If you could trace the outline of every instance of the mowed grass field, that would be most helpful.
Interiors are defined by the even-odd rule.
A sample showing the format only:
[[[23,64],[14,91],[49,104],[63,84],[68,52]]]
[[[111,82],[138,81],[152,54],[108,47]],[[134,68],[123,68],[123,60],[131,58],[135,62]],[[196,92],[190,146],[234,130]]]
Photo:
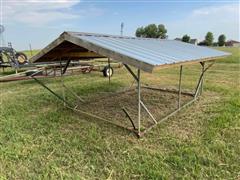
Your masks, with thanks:
[[[232,56],[220,60],[206,73],[204,85],[204,92],[197,102],[183,110],[163,123],[161,123],[140,140],[134,134],[92,118],[73,112],[63,107],[62,103],[47,91],[32,80],[15,82],[1,83],[0,88],[1,109],[0,116],[0,179],[240,179],[240,173],[240,49],[234,48],[219,48],[225,51],[231,52]],[[65,84],[73,89],[78,94],[83,96],[91,96],[100,91],[115,91],[128,86],[133,82],[131,76],[123,69],[116,69],[109,86],[107,78],[102,77],[100,72],[64,77]],[[144,81],[155,85],[172,87],[178,84],[179,67],[158,70],[152,75],[146,73],[142,75]],[[183,89],[192,89],[196,83],[200,72],[200,64],[183,66]],[[42,80],[60,94],[59,78]]]

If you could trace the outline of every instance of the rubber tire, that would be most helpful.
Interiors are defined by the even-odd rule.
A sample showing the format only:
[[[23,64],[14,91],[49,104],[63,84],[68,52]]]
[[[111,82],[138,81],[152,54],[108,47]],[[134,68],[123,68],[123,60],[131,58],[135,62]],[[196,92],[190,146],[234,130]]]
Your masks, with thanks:
[[[25,54],[21,52],[17,52],[15,55],[16,58],[19,64],[22,64],[20,65],[28,63],[28,60],[26,54]],[[23,60],[25,61],[21,62],[17,59],[21,56],[21,57],[25,59]]]
[[[110,77],[114,75],[113,74],[114,72],[112,67],[106,66],[105,66],[102,72],[103,72],[104,77],[109,77],[108,71],[110,67],[112,74],[111,72]]]

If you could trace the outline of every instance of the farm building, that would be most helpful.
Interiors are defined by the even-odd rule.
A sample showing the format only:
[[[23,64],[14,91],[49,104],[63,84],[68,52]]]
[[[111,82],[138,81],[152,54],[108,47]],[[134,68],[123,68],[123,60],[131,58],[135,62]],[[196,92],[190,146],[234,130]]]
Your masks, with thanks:
[[[225,45],[225,46],[236,47],[240,47],[240,42],[234,40],[230,40],[226,42]]]
[[[189,43],[192,44],[197,45],[198,44],[198,40],[196,39],[190,39]],[[175,38],[174,40],[178,41],[182,41],[182,38]]]
[[[196,45],[198,44],[198,40],[196,39],[190,39],[190,42],[189,43]]]

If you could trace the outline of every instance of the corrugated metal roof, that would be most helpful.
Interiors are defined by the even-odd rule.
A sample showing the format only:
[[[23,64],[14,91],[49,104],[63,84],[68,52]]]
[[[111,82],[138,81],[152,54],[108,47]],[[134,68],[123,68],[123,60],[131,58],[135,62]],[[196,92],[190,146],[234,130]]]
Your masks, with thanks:
[[[72,32],[66,32],[63,39],[72,43],[76,44],[96,53],[115,59],[134,66],[150,72],[154,67],[158,66],[169,65],[178,63],[179,64],[194,61],[208,60],[229,55],[231,54],[210,48],[195,45],[178,41],[172,40],[168,40],[147,38],[143,38],[127,37],[107,35],[97,34],[84,33]],[[122,60],[127,57],[127,60]],[[144,66],[149,66],[145,68]]]

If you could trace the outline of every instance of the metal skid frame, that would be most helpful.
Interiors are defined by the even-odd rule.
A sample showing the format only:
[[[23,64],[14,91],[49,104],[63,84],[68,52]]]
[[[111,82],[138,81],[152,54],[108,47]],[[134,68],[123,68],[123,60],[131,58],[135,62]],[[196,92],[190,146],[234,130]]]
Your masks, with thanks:
[[[29,76],[42,86],[64,103],[64,106],[74,111],[103,121],[114,125],[121,128],[129,130],[135,133],[138,137],[142,137],[146,133],[158,124],[166,120],[170,117],[174,115],[182,109],[196,101],[199,96],[203,93],[203,87],[204,75],[207,70],[214,64],[214,61],[205,68],[205,62],[200,62],[202,68],[201,71],[200,76],[198,80],[196,88],[194,93],[182,92],[182,87],[181,89],[182,81],[183,67],[184,66],[180,65],[179,78],[178,90],[173,90],[157,88],[152,87],[148,86],[141,86],[141,70],[137,69],[136,75],[131,68],[126,64],[124,64],[125,67],[132,76],[137,83],[137,105],[138,109],[137,122],[137,126],[134,122],[132,118],[126,109],[123,106],[122,109],[126,116],[129,120],[133,128],[129,128],[117,123],[115,123],[105,118],[100,117],[94,114],[78,109],[78,105],[73,105],[65,99],[65,89],[69,92],[80,101],[83,101],[83,99],[70,89],[63,83],[63,76],[66,71],[71,60],[69,59],[63,68],[61,64],[61,78],[62,96],[58,94],[52,90],[41,81],[37,78],[35,76],[36,73]],[[141,88],[146,88],[148,89],[162,91],[166,91],[170,93],[174,93],[178,94],[178,102],[177,107],[174,111],[167,115],[158,122],[144,103],[141,98]],[[146,128],[142,130],[141,127],[141,112],[143,109],[149,116],[153,122],[153,124]],[[181,98],[181,94],[192,96],[193,99],[186,103],[182,105]],[[110,76],[109,78],[109,84],[110,82]],[[110,67],[110,62],[109,65]]]

